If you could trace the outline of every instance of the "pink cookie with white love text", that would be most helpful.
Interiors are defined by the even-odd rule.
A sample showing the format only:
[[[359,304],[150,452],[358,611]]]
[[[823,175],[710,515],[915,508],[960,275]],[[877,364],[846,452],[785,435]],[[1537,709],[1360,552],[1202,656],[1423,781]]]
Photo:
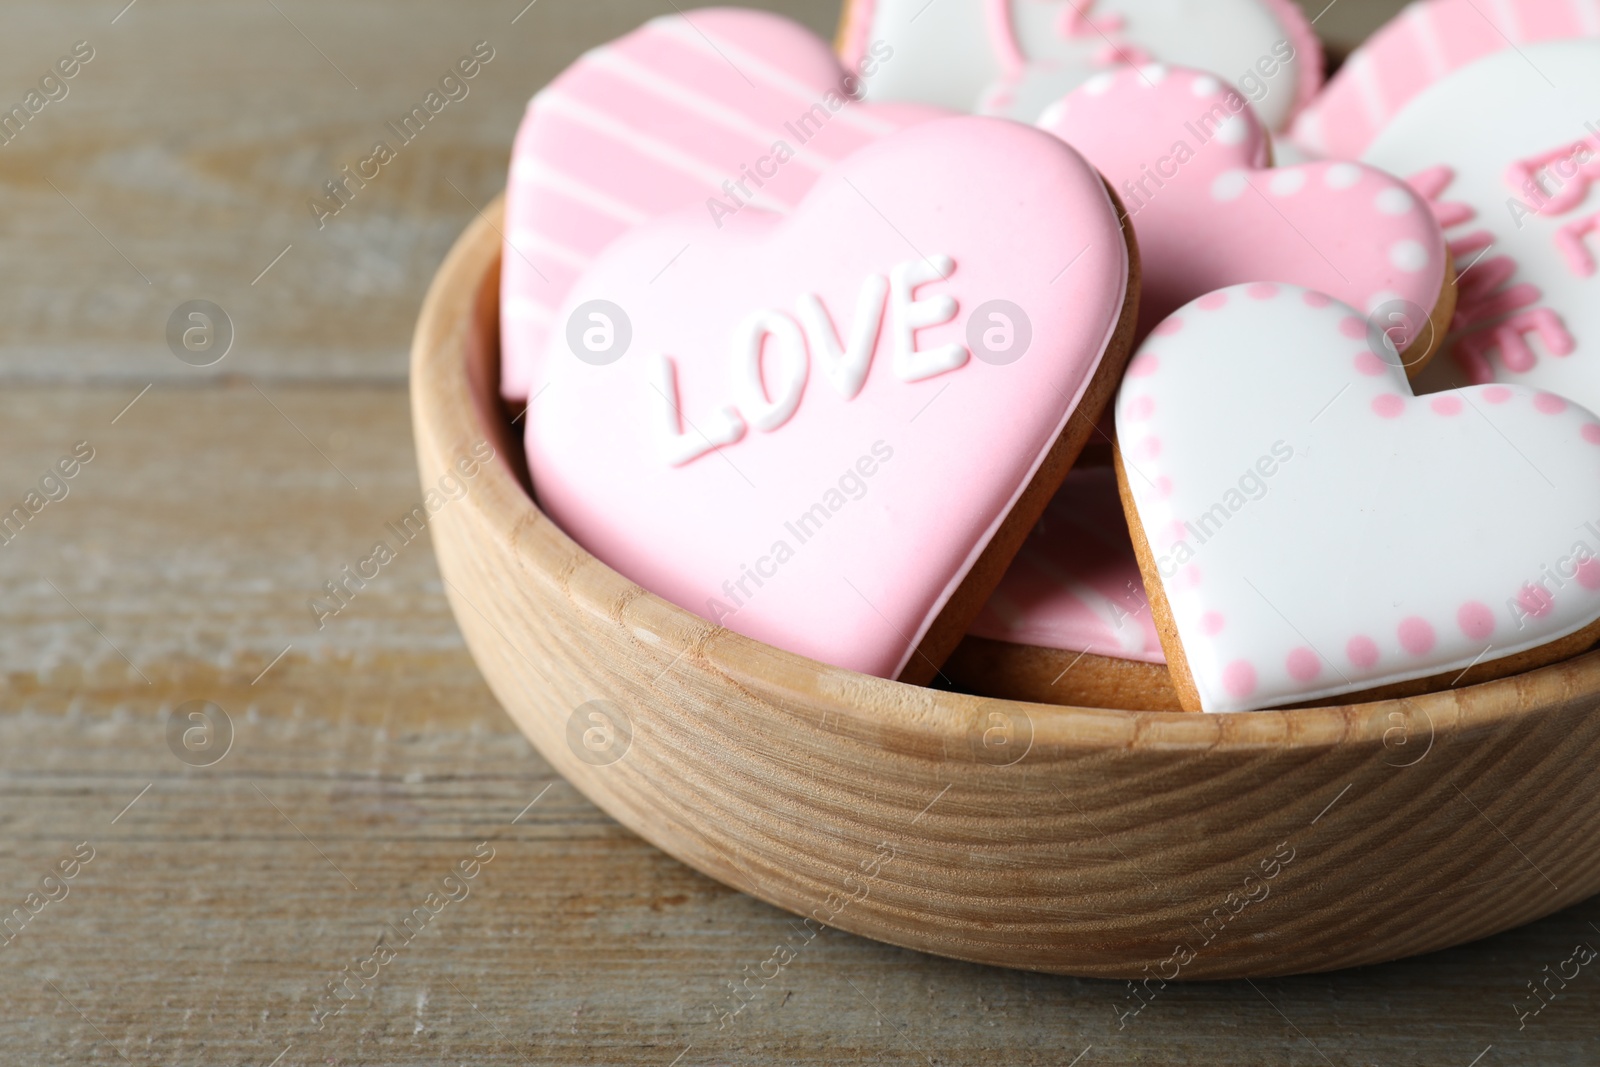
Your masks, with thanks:
[[[1119,379],[1131,336],[1135,267],[1101,178],[1076,152],[1041,131],[999,120],[956,118],[921,124],[870,145],[829,172],[788,216],[750,209],[717,224],[695,208],[639,228],[608,248],[572,289],[562,315],[591,324],[587,330],[551,339],[528,415],[527,452],[536,494],[550,516],[590,552],[652,592],[738,633],[838,666],[908,681],[927,681],[959,640],[1069,468]]]

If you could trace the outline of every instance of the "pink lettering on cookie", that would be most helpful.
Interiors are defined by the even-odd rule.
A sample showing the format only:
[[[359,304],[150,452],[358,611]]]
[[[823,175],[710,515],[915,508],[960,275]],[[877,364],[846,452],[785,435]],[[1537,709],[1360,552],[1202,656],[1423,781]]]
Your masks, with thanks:
[[[1580,206],[1587,195],[1590,182],[1600,178],[1600,139],[1588,138],[1514,161],[1507,170],[1506,179],[1513,190],[1528,195],[1534,202],[1532,209],[1539,214],[1560,215]]]
[[[1547,308],[1537,308],[1515,314],[1490,328],[1465,336],[1458,342],[1456,350],[1474,381],[1484,382],[1494,380],[1488,356],[1497,351],[1507,370],[1524,374],[1533,369],[1537,358],[1527,340],[1528,336],[1537,336],[1551,356],[1567,357],[1576,350],[1576,344],[1559,315]]]
[[[1585,239],[1600,232],[1600,212],[1562,226],[1555,238],[1557,246],[1574,274],[1580,277],[1590,277],[1596,273],[1596,260]]]
[[[1571,100],[1600,100],[1600,39],[1550,40],[1495,52],[1420,89],[1370,145],[1364,160],[1399,174],[1412,174],[1415,187],[1429,198],[1446,229],[1459,278],[1457,311],[1444,343],[1468,381],[1513,383],[1556,393],[1600,409],[1600,291],[1595,290],[1597,217],[1600,209],[1600,126],[1571,107]],[[1454,0],[1431,0],[1418,10],[1454,8]],[[1458,13],[1482,25],[1483,17],[1463,5]],[[1515,5],[1531,14],[1547,10],[1548,4]]]

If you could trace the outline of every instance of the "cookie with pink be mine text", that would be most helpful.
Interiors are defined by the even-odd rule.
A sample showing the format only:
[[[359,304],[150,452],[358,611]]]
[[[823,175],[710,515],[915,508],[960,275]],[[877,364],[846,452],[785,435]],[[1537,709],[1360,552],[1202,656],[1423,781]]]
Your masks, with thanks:
[[[1400,368],[1374,355],[1364,315],[1320,293],[1284,285],[1255,284],[1209,293],[1162,323],[1134,358],[1116,404],[1119,481],[1146,584],[1178,693],[1188,710],[1234,711],[1423,691],[1503,676],[1574,655],[1600,639],[1600,419],[1555,394],[1505,385],[1475,386],[1417,398]]]
[[[560,317],[572,327],[555,336],[541,360],[527,419],[527,454],[536,496],[551,518],[590,552],[647,590],[740,634],[840,667],[917,683],[929,681],[965,632],[1070,467],[1117,385],[1131,345],[1138,266],[1101,177],[1078,153],[1047,133],[1002,120],[962,117],[926,122],[875,142],[833,168],[786,216],[753,208],[717,223],[697,208],[639,227],[608,248],[574,286]]]
[[[1243,97],[1207,73],[1157,65],[1106,72],[1053,105],[1039,123],[1077,148],[1101,170],[1125,204],[1144,260],[1140,337],[1178,308],[1205,293],[1241,282],[1288,282],[1325,292],[1389,322],[1391,313],[1411,327],[1398,346],[1411,373],[1419,372],[1444,334],[1456,301],[1453,271],[1440,226],[1425,200],[1399,179],[1374,168],[1350,162],[1312,163],[1269,169],[1269,136]]]
[[[1514,384],[1555,393],[1600,411],[1600,39],[1547,42],[1495,53],[1445,78],[1415,96],[1367,148],[1366,161],[1405,176],[1433,200],[1462,270],[1459,307],[1443,350],[1469,382]]]
[[[877,138],[941,113],[918,105],[865,105],[858,99],[878,73],[879,57],[869,54],[843,68],[825,41],[789,19],[754,10],[714,8],[655,19],[631,34],[587,53],[532,99],[514,144],[507,195],[505,245],[502,263],[502,395],[512,401],[526,400],[545,341],[564,327],[555,317],[573,283],[605,247],[633,226],[695,204],[714,219],[730,217],[748,205],[778,211],[791,209],[829,166]]]

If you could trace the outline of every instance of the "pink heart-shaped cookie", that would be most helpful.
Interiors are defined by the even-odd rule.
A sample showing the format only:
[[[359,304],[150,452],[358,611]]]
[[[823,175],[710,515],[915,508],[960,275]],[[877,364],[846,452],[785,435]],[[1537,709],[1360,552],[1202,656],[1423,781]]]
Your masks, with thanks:
[[[574,287],[540,368],[528,419],[527,452],[537,496],[548,513],[588,550],[647,589],[736,632],[836,665],[886,677],[925,681],[960,638],[1066,472],[1119,377],[1132,325],[1124,306],[1134,274],[1112,202],[1094,168],[1056,138],[1004,120],[953,118],[918,125],[865,148],[824,176],[792,214],[748,210],[718,224],[694,208],[636,230],[610,247]]]
[[[1079,464],[1065,480],[970,631],[942,671],[960,692],[1027,702],[1134,710],[1180,710],[1118,494],[1117,478],[1111,467]]]
[[[1295,287],[1256,285],[1210,293],[1160,325],[1131,364],[1116,405],[1122,487],[1148,589],[1179,692],[1191,710],[1238,711],[1386,690],[1407,683],[1427,689],[1507,674],[1582,651],[1600,631],[1600,420],[1553,394],[1499,384],[1415,397],[1399,366],[1373,355],[1371,329],[1362,314],[1324,295]]]
[[[630,35],[589,52],[533,98],[514,144],[506,208],[506,246],[502,264],[502,394],[510,400],[526,400],[536,364],[572,283],[602,250],[630,227],[696,204],[712,219],[726,219],[751,205],[780,211],[792,207],[831,164],[882,135],[941,113],[931,108],[907,105],[867,106],[856,101],[878,70],[878,59],[866,55],[847,72],[825,43],[800,25],[779,16],[742,9],[709,9],[655,19]]]
[[[1155,664],[1166,663],[1159,636],[1150,614],[1137,561],[1120,504],[1114,472],[1108,467],[1081,467],[1071,472],[969,633],[990,640]]]
[[[1381,130],[1419,93],[1441,79],[1489,55],[1543,41],[1600,36],[1600,5],[1591,0],[1518,0],[1514,3],[1483,3],[1478,0],[1416,0],[1359,47],[1295,121],[1290,132],[1295,143],[1314,155],[1348,159],[1360,158]]]
[[[1403,182],[1373,168],[1347,162],[1306,164],[1268,170],[1269,137],[1244,98],[1210,75],[1180,68],[1150,66],[1107,72],[1059,101],[1039,123],[1077,148],[1103,172],[1124,202],[1144,258],[1140,337],[1170,313],[1204,293],[1242,282],[1287,282],[1327,292],[1370,313],[1400,303],[1447,323],[1454,294],[1442,232],[1427,203]],[[1419,320],[1411,337],[1437,339],[1443,330],[1424,331]]]

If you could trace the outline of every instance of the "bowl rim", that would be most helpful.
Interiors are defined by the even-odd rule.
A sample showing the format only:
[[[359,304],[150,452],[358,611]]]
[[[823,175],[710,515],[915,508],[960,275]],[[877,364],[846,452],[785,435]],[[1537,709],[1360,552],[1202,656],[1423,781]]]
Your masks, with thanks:
[[[462,358],[478,305],[492,301],[496,333],[488,350],[498,354],[499,285],[504,199],[503,192],[463,230],[431,281],[418,319],[411,355],[410,391],[417,448],[420,456],[432,441],[505,440],[518,452],[484,465],[480,484],[452,507],[462,508],[528,564],[529,575],[550,582],[555,568],[526,552],[521,543],[532,531],[555,542],[564,578],[561,591],[594,618],[609,617],[636,633],[642,626],[660,639],[671,633],[701,635],[683,650],[723,677],[748,683],[781,701],[786,691],[796,703],[825,703],[847,732],[870,738],[888,731],[934,746],[968,746],[976,714],[997,710],[1027,719],[1033,745],[1089,749],[1137,747],[1197,752],[1267,748],[1328,749],[1344,745],[1383,746],[1398,724],[1426,719],[1430,738],[1447,731],[1490,729],[1562,704],[1581,692],[1600,692],[1600,649],[1527,672],[1464,687],[1387,700],[1239,713],[1152,712],[1028,703],[933,689],[865,675],[816,661],[728,630],[647,591],[587,552],[539,508],[516,470],[523,444],[509,426],[491,426],[487,419],[501,413],[497,357],[491,373],[474,374]],[[628,620],[618,619],[618,604],[627,604]]]

